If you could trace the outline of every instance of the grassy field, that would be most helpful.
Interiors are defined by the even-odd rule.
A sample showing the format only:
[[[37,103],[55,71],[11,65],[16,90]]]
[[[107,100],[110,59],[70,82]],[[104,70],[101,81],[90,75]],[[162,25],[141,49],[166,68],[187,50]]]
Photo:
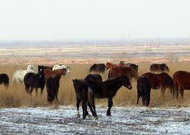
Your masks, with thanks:
[[[3,73],[7,73],[10,78],[10,85],[8,89],[7,89],[2,85],[0,85],[0,107],[25,107],[48,106],[46,88],[45,89],[42,96],[40,94],[40,89],[37,95],[35,91],[33,91],[32,96],[28,95],[25,91],[24,88],[24,84],[16,83],[14,84],[11,79],[14,73],[17,69],[24,69],[28,66],[26,65],[7,64],[5,65],[1,65],[0,68],[0,72]],[[79,79],[83,78],[87,75],[89,74],[88,70],[90,66],[89,64],[71,64],[71,72],[70,74],[66,76],[61,78],[60,86],[58,95],[60,102],[60,104],[65,105],[75,105],[75,94],[72,82],[72,79]],[[162,106],[190,106],[190,91],[186,90],[184,100],[173,100],[171,95],[170,94],[168,89],[166,92],[165,98],[161,97],[161,94],[159,90],[152,90],[151,93],[151,100],[150,105],[151,107]],[[132,84],[133,88],[132,90],[129,90],[123,87],[119,90],[117,94],[114,98],[114,106],[136,106],[136,98],[137,94],[136,85],[136,80],[132,80]],[[178,62],[180,63],[167,63],[170,69],[171,70],[169,74],[172,76],[175,72],[179,70],[183,70],[190,71],[189,66],[190,68],[190,63],[182,62]],[[151,63],[137,63],[139,66],[139,75],[149,71],[149,67]],[[101,106],[107,106],[107,101],[105,100],[97,100],[98,105]],[[107,78],[108,71],[105,72],[107,73],[102,74],[103,79],[106,80]],[[140,102],[139,106],[143,105]]]

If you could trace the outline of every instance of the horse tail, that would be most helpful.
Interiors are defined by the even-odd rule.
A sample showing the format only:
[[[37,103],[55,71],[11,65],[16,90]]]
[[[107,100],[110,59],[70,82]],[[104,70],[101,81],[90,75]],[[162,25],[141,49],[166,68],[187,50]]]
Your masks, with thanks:
[[[89,104],[92,105],[94,104],[94,94],[92,88],[88,87],[87,95]]]

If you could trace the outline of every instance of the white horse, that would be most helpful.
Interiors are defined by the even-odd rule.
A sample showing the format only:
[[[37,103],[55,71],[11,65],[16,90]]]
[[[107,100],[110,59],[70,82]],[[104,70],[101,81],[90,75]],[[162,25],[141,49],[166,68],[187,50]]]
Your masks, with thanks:
[[[28,65],[27,70],[18,70],[14,73],[13,78],[12,77],[13,82],[21,82],[21,84],[24,80],[24,76],[28,73],[35,73],[35,66],[33,65]]]
[[[70,66],[66,65],[60,65],[62,64],[59,65],[57,64],[53,66],[52,70],[55,71],[53,70],[63,69],[67,69],[66,74],[69,74],[70,72]]]

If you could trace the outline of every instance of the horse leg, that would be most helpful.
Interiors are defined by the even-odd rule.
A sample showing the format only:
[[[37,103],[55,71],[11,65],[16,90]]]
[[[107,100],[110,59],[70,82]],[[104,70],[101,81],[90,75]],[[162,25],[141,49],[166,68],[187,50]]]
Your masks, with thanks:
[[[143,94],[142,99],[143,106],[145,106],[145,104],[146,96],[144,95]]]
[[[41,92],[40,94],[42,97],[43,92],[43,88],[41,88]]]
[[[146,104],[144,105],[148,106],[150,102],[150,92],[149,90],[146,94]]]
[[[184,89],[181,89],[180,91],[180,95],[183,100],[184,94]]]
[[[36,97],[38,94],[38,88],[35,88],[36,92]]]
[[[77,101],[76,105],[77,109],[77,117],[79,118],[80,117],[79,108],[81,100],[78,98],[76,99]]]
[[[82,102],[83,115],[83,119],[85,119],[87,115],[87,103],[84,99]]]
[[[165,88],[161,88],[161,96],[164,97],[165,97]]]
[[[137,105],[139,102],[139,98],[141,97],[140,92],[139,90],[137,93]]]
[[[112,97],[107,98],[108,100],[108,105],[107,116],[111,116],[111,108],[113,105]]]
[[[95,119],[98,119],[96,111],[94,99],[93,100],[92,104],[91,105],[88,101],[88,105],[89,107],[91,112]],[[88,112],[87,111],[87,113],[88,113]]]

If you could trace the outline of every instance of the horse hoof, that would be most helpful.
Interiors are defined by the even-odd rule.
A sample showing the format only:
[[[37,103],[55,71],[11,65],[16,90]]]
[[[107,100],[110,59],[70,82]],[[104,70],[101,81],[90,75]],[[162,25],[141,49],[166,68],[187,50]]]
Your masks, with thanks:
[[[80,118],[80,114],[77,114],[77,118]]]
[[[96,121],[98,118],[97,116],[93,118],[95,118]]]
[[[87,117],[91,117],[90,113],[89,115],[88,113]]]
[[[107,114],[107,116],[111,116],[111,114]]]

